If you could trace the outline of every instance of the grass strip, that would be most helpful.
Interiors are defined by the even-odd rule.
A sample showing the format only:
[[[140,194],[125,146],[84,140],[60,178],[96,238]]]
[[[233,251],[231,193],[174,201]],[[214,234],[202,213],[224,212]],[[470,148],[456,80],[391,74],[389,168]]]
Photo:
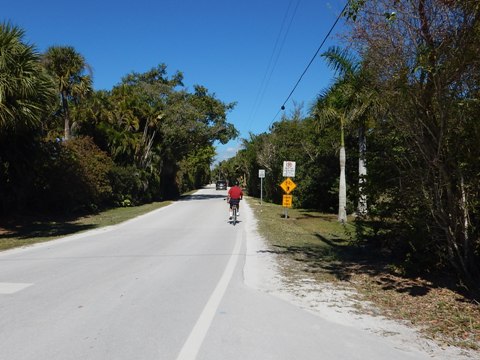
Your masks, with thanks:
[[[318,283],[326,282],[357,289],[359,299],[373,303],[381,315],[393,319],[406,321],[417,327],[426,337],[434,340],[444,346],[457,346],[465,349],[480,350],[480,304],[478,299],[469,298],[459,292],[452,286],[446,286],[443,281],[426,280],[426,277],[409,278],[395,273],[391,262],[374,249],[361,246],[355,241],[355,226],[352,218],[347,224],[340,224],[335,215],[300,209],[289,209],[287,220],[282,206],[263,202],[262,206],[257,199],[249,198],[248,200],[258,220],[259,233],[265,238],[270,251],[277,254],[280,268],[288,283],[293,284],[305,278],[312,279]],[[370,312],[368,305],[363,311]]]
[[[31,217],[25,216],[12,219],[3,219],[0,225],[0,250],[5,250],[13,248],[51,240],[85,231],[112,225],[118,224],[129,219],[139,216],[170,204],[170,200],[163,202],[155,202],[138,206],[117,208],[104,211],[86,216],[74,217],[76,216],[55,216]]]

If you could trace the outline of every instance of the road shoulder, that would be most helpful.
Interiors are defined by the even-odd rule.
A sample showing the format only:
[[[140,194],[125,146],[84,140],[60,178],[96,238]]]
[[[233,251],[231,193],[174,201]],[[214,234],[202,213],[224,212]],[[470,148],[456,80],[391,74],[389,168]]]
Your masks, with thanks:
[[[266,241],[258,232],[257,222],[252,209],[245,200],[243,207],[242,215],[245,220],[245,228],[247,232],[246,259],[244,270],[244,278],[247,285],[260,291],[265,292],[289,302],[324,319],[335,323],[353,327],[379,335],[401,348],[421,351],[436,359],[461,359],[478,358],[480,353],[451,346],[443,348],[436,343],[421,336],[417,330],[408,324],[388,319],[380,315],[373,305],[359,300],[355,290],[346,286],[333,283],[319,283],[305,276],[294,281],[285,278],[281,273],[281,265],[276,254],[270,250]],[[368,313],[364,310],[368,308]]]

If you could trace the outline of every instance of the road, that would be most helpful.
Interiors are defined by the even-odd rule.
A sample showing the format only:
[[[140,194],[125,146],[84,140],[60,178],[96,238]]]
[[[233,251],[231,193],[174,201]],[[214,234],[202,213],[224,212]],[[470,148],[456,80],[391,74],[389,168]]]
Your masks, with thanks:
[[[82,359],[94,360],[223,359],[370,359],[431,359],[427,354],[412,349],[398,347],[381,336],[329,321],[270,294],[247,286],[244,280],[244,270],[249,229],[253,218],[250,210],[242,202],[240,222],[235,228],[227,222],[227,206],[223,199],[225,192],[207,188],[186,199],[111,228],[96,230],[33,246],[0,253],[0,360],[59,360]]]

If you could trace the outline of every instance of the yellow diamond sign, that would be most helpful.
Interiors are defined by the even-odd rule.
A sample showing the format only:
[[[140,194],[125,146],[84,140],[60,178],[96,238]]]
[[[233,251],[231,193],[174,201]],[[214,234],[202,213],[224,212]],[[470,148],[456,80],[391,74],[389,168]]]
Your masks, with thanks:
[[[293,191],[296,187],[297,185],[289,178],[288,177],[285,181],[280,184],[280,185],[284,191],[288,194]]]

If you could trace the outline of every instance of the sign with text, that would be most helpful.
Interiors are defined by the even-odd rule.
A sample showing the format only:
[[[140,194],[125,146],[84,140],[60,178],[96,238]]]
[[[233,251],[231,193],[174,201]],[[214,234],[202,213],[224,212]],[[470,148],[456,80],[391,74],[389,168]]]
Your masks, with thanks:
[[[293,161],[284,161],[283,164],[283,176],[286,177],[295,177],[295,171],[296,163]]]
[[[265,171],[264,169],[260,169],[259,172],[259,178],[265,178]]]
[[[293,207],[292,206],[293,195],[283,195],[283,199],[282,203],[283,207],[289,208]]]
[[[293,191],[296,187],[296,184],[289,178],[285,179],[280,185],[284,191],[288,194]]]

